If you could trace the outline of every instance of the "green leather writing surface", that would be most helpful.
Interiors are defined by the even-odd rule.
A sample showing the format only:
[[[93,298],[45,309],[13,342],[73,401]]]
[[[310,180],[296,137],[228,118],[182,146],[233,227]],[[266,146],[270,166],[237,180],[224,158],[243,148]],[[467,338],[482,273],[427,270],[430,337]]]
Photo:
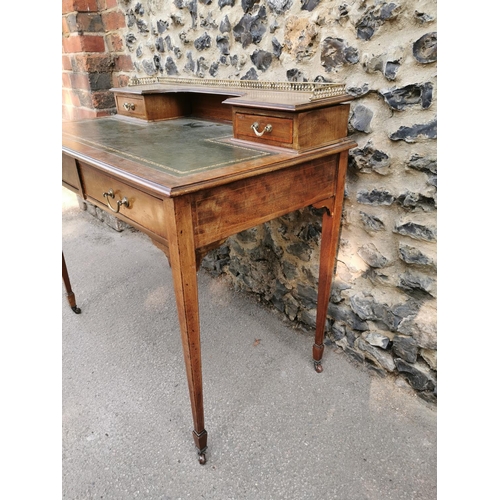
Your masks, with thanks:
[[[212,169],[235,164],[240,162],[273,154],[256,149],[227,143],[221,140],[232,136],[232,126],[198,119],[182,118],[167,121],[138,123],[114,118],[101,118],[92,120],[71,123],[65,125],[65,133],[77,141],[137,162],[147,166],[179,176],[197,173]]]

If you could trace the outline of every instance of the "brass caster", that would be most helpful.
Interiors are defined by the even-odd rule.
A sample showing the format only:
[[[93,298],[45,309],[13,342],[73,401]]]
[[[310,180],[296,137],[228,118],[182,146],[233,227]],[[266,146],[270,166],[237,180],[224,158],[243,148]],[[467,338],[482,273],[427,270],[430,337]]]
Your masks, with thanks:
[[[200,453],[198,456],[198,458],[200,465],[205,465],[207,460],[206,461],[206,457],[205,453]]]
[[[79,307],[75,306],[71,307],[71,308],[74,312],[75,314],[79,314],[81,313],[81,309]]]
[[[321,362],[315,362],[314,364],[315,370],[318,374],[319,373],[323,372],[323,368]]]

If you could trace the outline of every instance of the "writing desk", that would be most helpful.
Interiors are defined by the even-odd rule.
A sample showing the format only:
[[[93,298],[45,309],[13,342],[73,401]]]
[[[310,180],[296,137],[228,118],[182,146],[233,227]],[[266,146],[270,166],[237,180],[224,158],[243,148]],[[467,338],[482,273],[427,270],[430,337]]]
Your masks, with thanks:
[[[322,224],[315,342],[312,351],[315,370],[321,372],[325,323],[339,236],[348,153],[357,143],[347,138],[348,96],[336,85],[306,84],[264,84],[256,82],[218,81],[207,83],[192,79],[143,79],[129,87],[114,89],[118,116],[64,123],[62,145],[62,184],[80,196],[147,234],[168,258],[172,271],[194,427],[193,436],[200,463],[206,462],[207,436],[204,420],[197,272],[206,253],[221,244],[231,235],[309,205],[325,208]],[[79,313],[71,286],[63,254],[63,276],[70,306]]]

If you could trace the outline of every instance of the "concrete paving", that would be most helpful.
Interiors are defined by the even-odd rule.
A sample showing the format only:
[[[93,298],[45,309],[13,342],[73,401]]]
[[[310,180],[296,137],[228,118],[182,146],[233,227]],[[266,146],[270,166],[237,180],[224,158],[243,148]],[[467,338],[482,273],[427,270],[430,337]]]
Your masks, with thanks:
[[[79,209],[75,195],[63,188],[63,249],[81,315],[70,310],[63,289],[62,432],[62,474],[64,499],[252,499],[429,500],[437,497],[437,410],[407,390],[354,364],[342,353],[326,347],[322,374],[315,373],[311,359],[313,333],[295,329],[248,295],[233,290],[225,280],[199,272],[205,413],[209,444],[206,466],[199,466],[191,434],[192,421],[170,269],[163,253],[142,233],[133,231],[116,232]]]

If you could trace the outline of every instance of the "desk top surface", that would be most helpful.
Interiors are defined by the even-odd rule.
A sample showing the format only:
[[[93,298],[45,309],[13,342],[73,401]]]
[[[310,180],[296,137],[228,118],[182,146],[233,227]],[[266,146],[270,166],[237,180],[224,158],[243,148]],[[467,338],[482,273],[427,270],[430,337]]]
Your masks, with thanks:
[[[239,142],[232,139],[232,125],[194,118],[182,118],[157,122],[144,122],[121,118],[117,116],[62,123],[62,150],[75,158],[130,181],[163,195],[174,196],[253,176],[272,170],[277,170],[348,149],[356,144],[347,138],[334,146],[315,150],[304,154]]]
[[[232,137],[232,125],[191,118],[181,118],[162,122],[140,123],[110,118],[103,118],[88,121],[74,122],[65,127],[65,135],[77,141],[114,154],[123,159],[130,159],[144,166],[179,177],[207,171],[275,154],[261,149],[228,143],[227,139]]]

